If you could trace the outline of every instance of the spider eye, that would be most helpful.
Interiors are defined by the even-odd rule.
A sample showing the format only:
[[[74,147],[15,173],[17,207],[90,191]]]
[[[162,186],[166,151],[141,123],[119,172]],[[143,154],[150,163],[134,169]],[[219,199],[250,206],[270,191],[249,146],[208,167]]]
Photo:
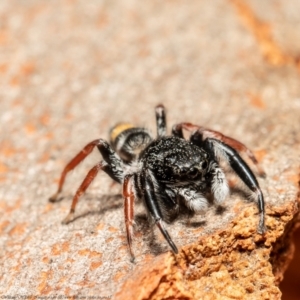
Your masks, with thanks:
[[[203,168],[201,169],[206,169],[208,165],[207,161],[204,161],[201,166]]]
[[[194,178],[198,176],[199,172],[197,168],[193,168],[188,172],[188,176],[191,178]]]

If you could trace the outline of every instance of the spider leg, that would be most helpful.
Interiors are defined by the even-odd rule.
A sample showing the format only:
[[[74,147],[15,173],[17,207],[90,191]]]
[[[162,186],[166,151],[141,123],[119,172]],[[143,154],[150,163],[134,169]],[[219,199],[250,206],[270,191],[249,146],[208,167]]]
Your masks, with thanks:
[[[122,182],[121,181],[122,168],[121,167],[122,163],[120,159],[111,148],[108,143],[101,139],[98,139],[91,142],[84,147],[65,167],[62,173],[59,181],[58,188],[57,192],[51,197],[49,199],[50,202],[54,202],[57,201],[58,197],[62,190],[65,180],[67,174],[72,170],[89,155],[96,146],[102,155],[105,161],[107,161],[112,167],[111,177],[118,182]]]
[[[183,138],[183,129],[193,132],[197,131],[202,133],[203,139],[210,138],[218,140],[226,144],[237,151],[241,153],[243,153],[248,156],[248,157],[253,163],[256,166],[259,176],[264,177],[266,177],[266,174],[262,167],[259,164],[257,160],[252,151],[243,144],[240,142],[230,137],[226,136],[221,133],[220,132],[205,128],[205,127],[194,125],[190,123],[180,123],[173,126],[172,131],[173,135]]]
[[[188,187],[190,188],[188,188],[183,187],[178,189],[178,194],[183,197],[184,200],[187,207],[191,210],[197,212],[206,209],[208,205],[208,201],[204,195],[200,192],[195,189]]]
[[[131,257],[131,261],[134,262],[135,257],[132,248],[133,222],[134,224],[134,202],[135,198],[134,189],[134,184],[132,178],[134,177],[131,175],[126,175],[124,179],[123,188],[124,208],[125,222],[127,237],[127,239],[129,250]]]
[[[157,202],[158,199],[156,194],[155,191],[153,180],[149,174],[145,174],[145,171],[142,176],[144,188],[144,198],[145,204],[148,210],[155,221],[155,223],[170,246],[173,252],[176,254],[178,253],[178,250],[176,246],[172,240],[169,234],[165,228],[163,222],[162,214],[158,205]],[[159,191],[162,193],[165,191]]]
[[[225,200],[229,193],[229,189],[227,180],[223,171],[219,166],[216,161],[213,161],[210,165],[209,169],[211,169],[209,171],[212,177],[211,180],[211,190],[217,203],[221,203]]]
[[[61,223],[66,224],[72,221],[74,216],[76,206],[80,197],[86,190],[94,179],[100,170],[102,170],[108,174],[109,176],[112,172],[112,170],[110,165],[109,165],[105,162],[100,162],[94,166],[88,173],[83,181],[77,190],[73,198],[69,214],[67,216]]]
[[[163,105],[157,105],[155,109],[156,116],[157,132],[157,136],[159,137],[166,136],[166,118],[165,109]]]
[[[257,205],[259,210],[260,216],[258,231],[261,235],[266,231],[264,214],[265,214],[264,202],[264,198],[258,182],[254,174],[235,149],[217,139],[209,138],[204,139],[201,131],[197,131],[192,134],[191,138],[191,142],[199,146],[203,146],[212,157],[216,157],[218,158],[222,157],[228,162],[230,166],[250,190],[256,195],[257,199]]]

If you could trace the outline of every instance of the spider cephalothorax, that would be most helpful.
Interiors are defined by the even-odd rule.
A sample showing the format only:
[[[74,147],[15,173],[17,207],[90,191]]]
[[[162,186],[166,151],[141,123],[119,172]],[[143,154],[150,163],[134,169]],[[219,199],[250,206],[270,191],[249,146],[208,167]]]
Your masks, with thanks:
[[[78,165],[96,146],[104,159],[94,166],[89,172],[74,196],[70,212],[63,222],[67,223],[72,220],[79,197],[83,194],[100,170],[105,172],[114,180],[123,185],[123,192],[126,230],[129,249],[133,261],[132,241],[134,212],[133,208],[135,199],[142,200],[146,209],[168,242],[174,253],[178,253],[177,248],[164,226],[164,222],[168,222],[170,218],[178,215],[182,206],[191,211],[195,212],[205,209],[208,204],[207,198],[210,194],[216,203],[222,203],[230,192],[227,183],[223,170],[219,165],[219,160],[223,159],[252,192],[256,197],[260,216],[258,228],[258,232],[262,234],[265,232],[264,217],[264,201],[262,193],[256,178],[250,168],[240,156],[238,152],[244,152],[257,167],[260,175],[264,175],[263,170],[258,166],[257,161],[252,152],[241,143],[218,132],[188,123],[180,123],[173,126],[171,136],[166,136],[166,124],[164,107],[160,104],[156,109],[157,131],[157,138],[152,138],[149,132],[143,128],[135,127],[130,124],[119,124],[110,131],[111,139],[110,144],[102,139],[95,140],[90,143],[69,162],[62,173],[57,193],[51,197],[49,201],[56,201],[62,189],[67,173]],[[184,139],[183,130],[191,132],[189,140]]]

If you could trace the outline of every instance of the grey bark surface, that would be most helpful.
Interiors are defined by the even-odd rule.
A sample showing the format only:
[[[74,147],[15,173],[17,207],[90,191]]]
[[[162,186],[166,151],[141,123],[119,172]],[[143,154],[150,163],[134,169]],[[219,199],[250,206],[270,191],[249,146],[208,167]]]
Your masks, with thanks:
[[[180,1],[50,1],[13,1],[0,2],[0,105],[0,295],[38,295],[93,296],[110,297],[132,276],[137,268],[169,249],[165,241],[145,220],[145,212],[141,204],[136,205],[137,224],[134,248],[137,259],[136,265],[130,262],[126,242],[121,187],[113,184],[105,174],[100,174],[78,204],[74,221],[68,225],[60,224],[70,209],[72,196],[89,169],[102,159],[96,151],[68,176],[64,191],[64,199],[58,203],[48,203],[48,199],[56,190],[59,177],[64,165],[87,143],[99,137],[107,139],[109,130],[116,123],[124,121],[149,128],[155,133],[154,106],[160,103],[166,106],[169,130],[174,123],[186,121],[212,128],[241,141],[254,151],[267,174],[267,179],[258,179],[264,193],[267,207],[280,207],[296,201],[298,192],[300,136],[299,129],[300,101],[300,65],[298,61],[300,32],[295,29],[300,22],[300,2],[271,1],[263,4],[259,1]],[[256,205],[247,198],[235,193],[224,203],[225,211],[219,216],[214,205],[196,218],[199,228],[188,227],[185,219],[166,226],[179,247],[195,242],[198,238],[226,227],[239,214]]]

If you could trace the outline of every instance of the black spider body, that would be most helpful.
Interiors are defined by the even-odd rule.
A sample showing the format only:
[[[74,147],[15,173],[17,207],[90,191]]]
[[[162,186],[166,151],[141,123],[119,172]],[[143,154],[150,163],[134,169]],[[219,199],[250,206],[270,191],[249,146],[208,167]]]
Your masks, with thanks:
[[[151,180],[156,191],[157,207],[159,213],[162,217],[163,221],[168,222],[176,217],[180,212],[180,205],[184,204],[180,199],[187,200],[187,197],[182,197],[181,191],[191,192],[206,193],[208,187],[207,180],[209,155],[202,149],[183,139],[173,136],[168,137],[163,137],[156,139],[149,143],[146,147],[140,154],[134,165],[139,165],[139,170],[133,175],[137,186],[136,190],[140,199],[145,200],[143,178],[147,176],[151,177]],[[192,208],[193,203],[191,201],[186,204],[186,208]],[[131,167],[127,173],[131,173]]]
[[[70,161],[63,171],[57,192],[49,201],[56,201],[64,183],[66,174],[75,167],[97,146],[104,160],[93,167],[89,172],[74,196],[70,212],[63,223],[71,222],[80,195],[84,192],[100,170],[104,171],[114,180],[123,185],[124,208],[127,237],[130,253],[133,260],[132,242],[134,215],[134,203],[136,199],[142,200],[147,211],[158,227],[175,254],[179,252],[164,226],[164,222],[168,222],[179,214],[182,206],[193,212],[201,211],[207,207],[209,195],[217,203],[221,203],[229,196],[229,189],[225,175],[219,164],[220,159],[225,160],[232,169],[256,197],[260,215],[258,230],[261,234],[265,232],[264,217],[264,199],[257,180],[250,168],[240,156],[238,152],[245,152],[256,165],[262,175],[264,174],[251,151],[239,142],[218,132],[188,123],[181,123],[173,126],[171,137],[166,135],[166,123],[164,106],[160,105],[156,107],[157,137],[153,138],[146,129],[132,126],[131,124],[119,124],[110,131],[111,139],[110,144],[102,139],[95,140],[90,143]],[[191,131],[189,140],[184,139],[183,130]]]
[[[147,147],[141,154],[139,158],[142,162],[144,168],[151,170],[159,181],[171,184],[172,183],[178,183],[182,184],[197,180],[206,169],[207,165],[208,154],[204,150],[185,140],[177,137],[171,136],[173,137],[163,137],[152,142]]]

